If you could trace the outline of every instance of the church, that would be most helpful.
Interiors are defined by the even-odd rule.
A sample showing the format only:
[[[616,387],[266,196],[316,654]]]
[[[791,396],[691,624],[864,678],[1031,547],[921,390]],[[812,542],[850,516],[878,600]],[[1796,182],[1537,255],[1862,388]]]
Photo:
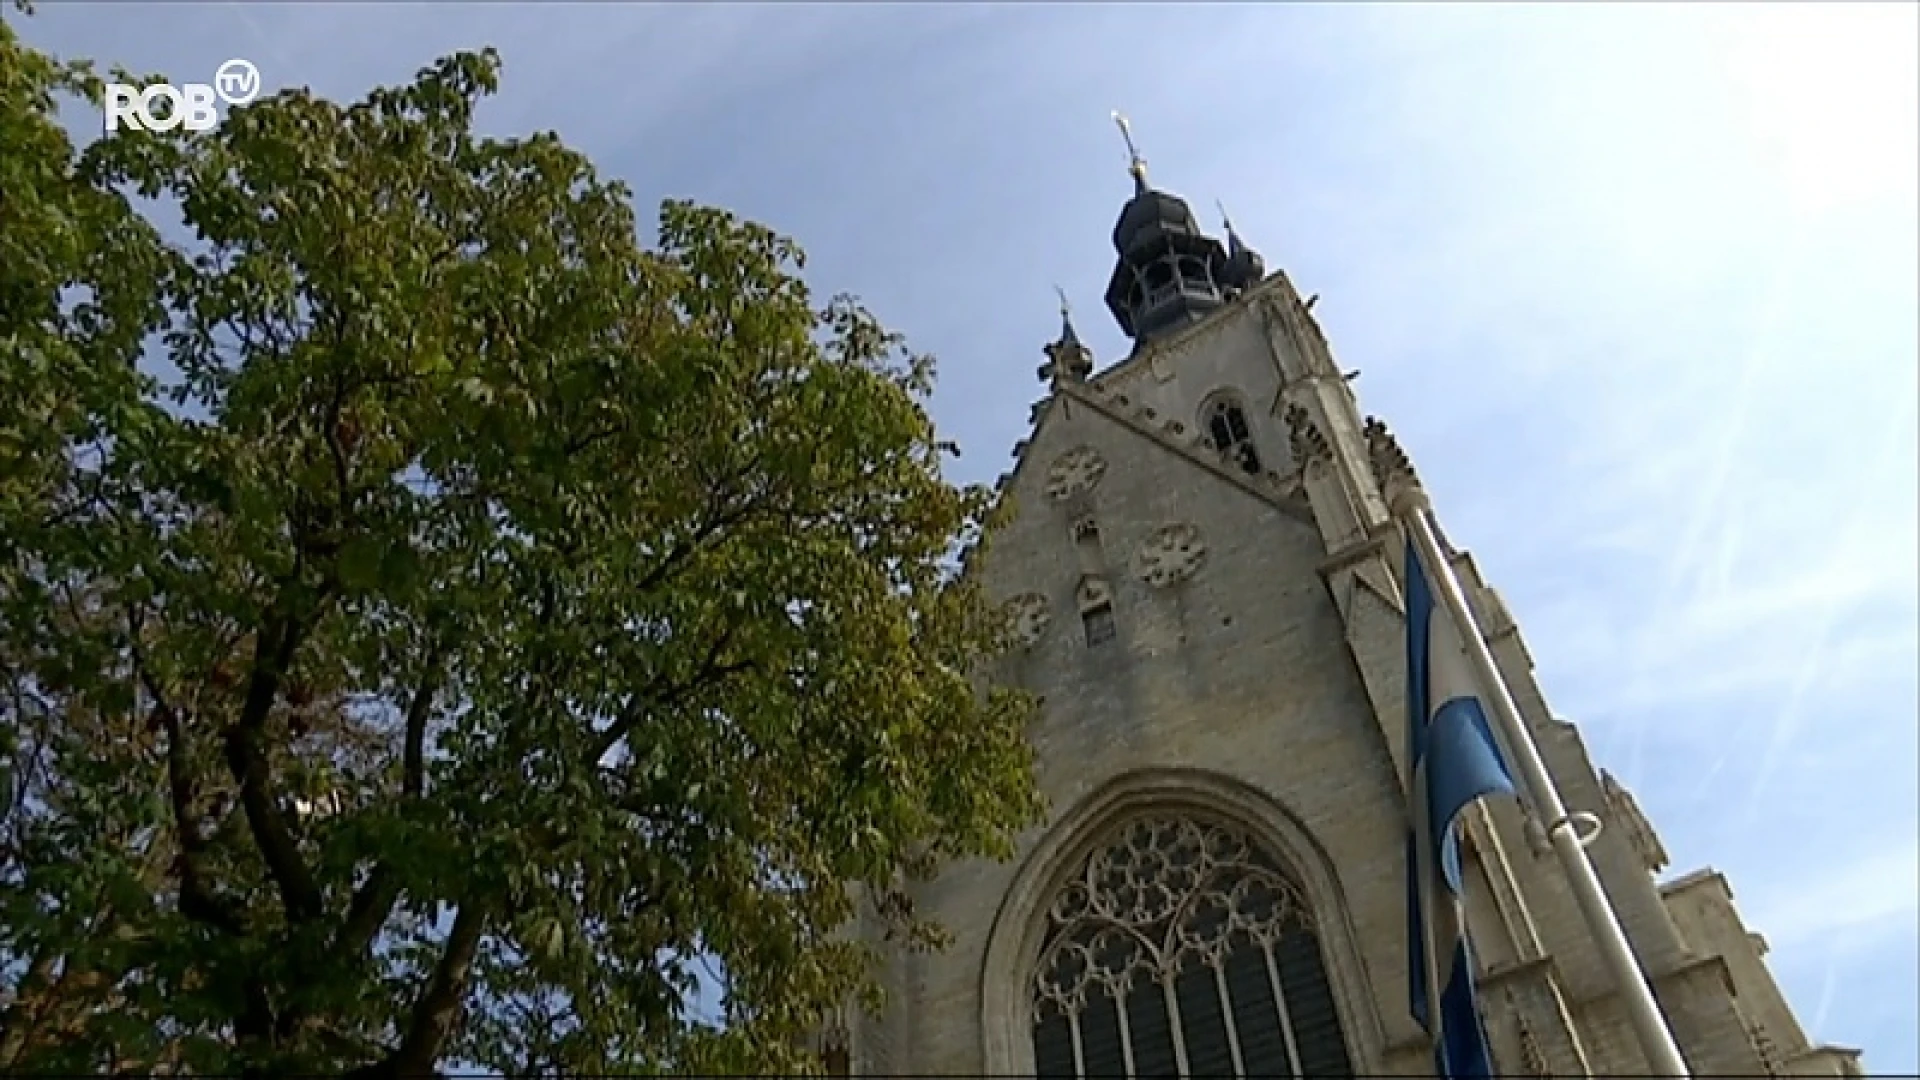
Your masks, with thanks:
[[[1133,191],[1111,235],[1116,258],[1104,302],[1135,346],[1127,357],[1101,370],[1067,315],[1039,373],[1047,388],[1001,488],[1017,515],[973,571],[1010,618],[1016,642],[992,676],[1040,698],[1030,734],[1049,819],[1022,836],[1013,861],[957,863],[915,893],[917,907],[952,935],[944,952],[891,950],[873,924],[855,927],[882,948],[885,1007],[874,1016],[850,1010],[825,1037],[830,1071],[852,1076],[1147,1077],[1352,1077],[1433,1075],[1431,1047],[1407,1009],[1405,632],[1396,534],[1383,499],[1384,470],[1407,461],[1384,423],[1366,420],[1305,299],[1226,225],[1224,241],[1205,232],[1184,200],[1154,187],[1136,154]],[[1478,624],[1567,804],[1602,821],[1589,853],[1695,1077],[1863,1076],[1857,1051],[1813,1043],[1767,968],[1765,939],[1742,923],[1726,879],[1709,869],[1659,881],[1668,856],[1628,790],[1590,759],[1579,731],[1548,709],[1519,627],[1466,551],[1448,550]],[[1485,1028],[1499,1076],[1647,1076],[1650,1070],[1557,864],[1509,798],[1470,807],[1464,820],[1465,891]]]

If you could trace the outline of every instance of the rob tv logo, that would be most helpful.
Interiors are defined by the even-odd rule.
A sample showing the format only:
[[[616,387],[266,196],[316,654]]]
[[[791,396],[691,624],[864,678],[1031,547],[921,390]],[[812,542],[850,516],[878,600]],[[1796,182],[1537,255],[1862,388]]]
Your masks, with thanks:
[[[109,133],[128,127],[137,130],[164,132],[179,127],[195,132],[209,131],[220,122],[215,103],[223,102],[230,106],[243,105],[257,97],[261,89],[260,73],[255,65],[244,59],[234,58],[220,65],[211,84],[191,83],[178,87],[166,83],[143,88],[122,83],[107,83],[104,88],[105,131]]]

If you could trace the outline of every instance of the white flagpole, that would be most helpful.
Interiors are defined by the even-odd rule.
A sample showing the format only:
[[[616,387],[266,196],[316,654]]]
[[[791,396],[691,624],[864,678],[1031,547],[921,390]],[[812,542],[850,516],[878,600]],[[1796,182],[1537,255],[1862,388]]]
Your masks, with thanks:
[[[1476,624],[1463,591],[1440,545],[1430,520],[1431,506],[1424,492],[1413,482],[1410,468],[1403,468],[1397,490],[1389,492],[1392,513],[1407,533],[1441,603],[1457,627],[1503,742],[1511,753],[1518,780],[1564,870],[1572,892],[1626,1008],[1633,1027],[1655,1075],[1683,1080],[1691,1075],[1585,848],[1597,823],[1590,815],[1569,815],[1490,650]],[[1584,836],[1579,826],[1583,820],[1590,827]]]

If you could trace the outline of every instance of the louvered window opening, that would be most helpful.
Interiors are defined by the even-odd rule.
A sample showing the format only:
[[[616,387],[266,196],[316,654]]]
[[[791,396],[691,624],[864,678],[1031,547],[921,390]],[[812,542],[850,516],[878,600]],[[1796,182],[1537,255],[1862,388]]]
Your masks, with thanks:
[[[1215,403],[1209,411],[1208,425],[1210,437],[1216,449],[1230,455],[1246,473],[1257,475],[1261,470],[1260,460],[1254,445],[1244,412],[1232,401],[1223,400]]]
[[[1170,1077],[1318,1078],[1353,1076],[1309,908],[1294,879],[1239,831],[1216,823],[1160,815],[1137,818],[1121,826],[1059,894],[1050,909],[1050,924],[1034,983],[1033,1041],[1038,1078]]]

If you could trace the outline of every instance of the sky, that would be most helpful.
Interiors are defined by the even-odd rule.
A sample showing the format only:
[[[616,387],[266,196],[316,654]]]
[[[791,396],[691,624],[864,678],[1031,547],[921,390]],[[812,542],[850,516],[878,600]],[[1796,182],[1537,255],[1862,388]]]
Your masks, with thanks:
[[[1367,410],[1390,423],[1422,472],[1451,541],[1470,550],[1519,620],[1555,711],[1581,725],[1596,761],[1633,789],[1681,871],[1720,868],[1813,1040],[1863,1048],[1873,1074],[1920,1074],[1920,638],[1919,434],[1920,218],[1920,5],[1282,4],[811,5],[116,3],[69,0],[15,23],[40,48],[199,82],[234,55],[254,61],[269,89],[302,85],[341,100],[399,81],[443,53],[494,44],[505,54],[504,90],[481,114],[490,133],[554,130],[632,187],[643,207],[677,196],[727,207],[799,239],[817,292],[853,292],[942,363],[934,417],[963,448],[958,478],[991,480],[1025,432],[1041,345],[1057,330],[1056,282],[1104,365],[1122,357],[1126,342],[1101,305],[1114,219],[1131,188],[1111,110],[1126,111],[1157,183],[1211,218],[1220,199],[1243,237],[1306,292]]]

